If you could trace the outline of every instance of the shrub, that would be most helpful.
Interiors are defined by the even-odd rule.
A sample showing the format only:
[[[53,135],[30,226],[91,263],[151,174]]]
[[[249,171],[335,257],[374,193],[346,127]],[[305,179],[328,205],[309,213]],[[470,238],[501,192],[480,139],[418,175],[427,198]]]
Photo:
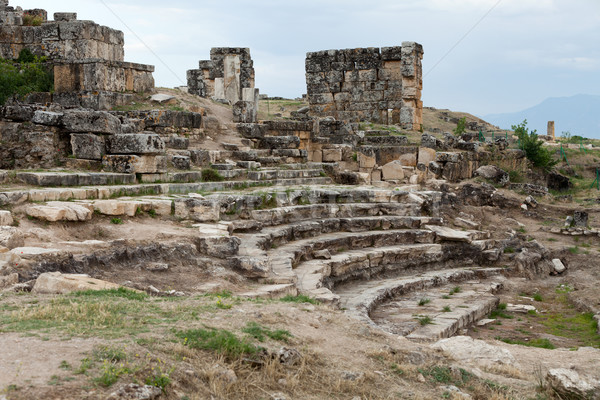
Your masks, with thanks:
[[[44,19],[40,16],[33,15],[25,13],[23,16],[23,25],[26,26],[41,26],[44,21]]]
[[[462,117],[457,123],[457,127],[453,130],[454,135],[459,136],[460,136],[466,132],[466,117]]]
[[[0,59],[0,105],[5,104],[8,99],[15,95],[22,98],[29,93],[34,92],[51,92],[53,89],[53,73],[44,66],[44,59],[33,56],[29,50],[25,49],[20,52],[19,59],[21,62],[16,63],[11,60]]]
[[[520,148],[526,153],[526,157],[532,162],[534,166],[546,170],[550,170],[558,161],[552,159],[552,154],[547,148],[543,147],[543,141],[539,140],[536,129],[530,132],[527,126],[527,120],[525,119],[521,124],[511,126],[515,133],[519,137],[520,143]]]
[[[202,172],[202,180],[206,182],[220,182],[225,180],[225,179],[218,171],[214,169],[209,168],[207,169],[203,169]]]

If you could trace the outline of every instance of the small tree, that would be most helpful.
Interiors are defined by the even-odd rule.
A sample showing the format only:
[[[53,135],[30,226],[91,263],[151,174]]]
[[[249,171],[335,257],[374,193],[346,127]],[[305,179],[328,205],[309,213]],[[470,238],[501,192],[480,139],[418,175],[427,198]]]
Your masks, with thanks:
[[[550,170],[558,161],[552,159],[552,155],[550,151],[543,146],[543,141],[539,140],[536,129],[530,132],[527,126],[527,120],[525,119],[521,124],[511,126],[515,133],[519,137],[520,143],[520,148],[525,151],[527,158],[532,162],[534,166],[546,170]]]
[[[466,117],[462,117],[457,123],[457,127],[453,130],[454,135],[459,136],[460,136],[466,132]]]

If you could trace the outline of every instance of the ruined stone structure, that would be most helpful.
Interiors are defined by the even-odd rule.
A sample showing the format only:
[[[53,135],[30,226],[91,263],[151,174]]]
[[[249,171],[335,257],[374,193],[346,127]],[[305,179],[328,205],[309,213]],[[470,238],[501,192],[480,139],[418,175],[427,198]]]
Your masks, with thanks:
[[[187,71],[188,91],[201,97],[210,98],[221,101],[226,101],[233,106],[234,122],[252,123],[257,121],[259,91],[255,87],[255,74],[249,48],[211,48],[210,60],[203,60],[199,62],[199,69]]]
[[[221,100],[226,99],[232,104],[236,102],[244,99],[244,89],[253,89],[255,86],[255,74],[249,48],[211,48],[210,60],[203,60],[199,62],[199,69],[187,71],[188,89],[190,93],[206,98],[216,98]]]
[[[548,121],[547,132],[547,136],[551,138],[552,141],[556,140],[555,139],[555,122],[553,121]]]
[[[344,121],[367,121],[384,124],[400,124],[403,129],[416,130],[421,128],[423,104],[421,100],[422,80],[422,64],[423,50],[421,45],[413,42],[403,42],[402,47],[366,48],[320,51],[307,54],[306,63],[307,90],[311,115],[317,117],[331,116]]]
[[[88,21],[77,20],[77,13],[55,13],[53,21],[47,21],[47,13],[43,10],[24,10],[8,7],[8,0],[3,0],[0,4],[0,57],[10,59],[17,58],[21,50],[27,48],[35,55],[47,57],[54,66],[56,102],[70,106],[79,106],[98,109],[106,109],[125,103],[129,98],[124,92],[139,92],[151,90],[154,86],[153,66],[124,62],[124,37],[122,32]],[[40,26],[24,26],[23,17],[28,14],[38,16],[42,20]]]

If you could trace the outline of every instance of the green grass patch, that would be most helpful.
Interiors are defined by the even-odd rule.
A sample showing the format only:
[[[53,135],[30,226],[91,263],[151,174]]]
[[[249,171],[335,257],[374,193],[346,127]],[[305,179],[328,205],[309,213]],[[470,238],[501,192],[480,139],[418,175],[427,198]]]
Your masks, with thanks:
[[[532,339],[528,341],[516,340],[517,339],[501,338],[497,337],[496,339],[509,344],[513,344],[525,346],[530,347],[534,347],[548,349],[555,349],[555,347],[549,339],[542,338]]]
[[[201,171],[202,181],[207,182],[220,182],[225,180],[225,176],[224,178],[217,170],[210,168],[208,168]]]
[[[288,331],[279,329],[274,331],[268,328],[264,327],[259,324],[255,322],[249,322],[241,331],[245,333],[256,339],[260,342],[264,342],[267,337],[274,340],[286,342],[292,337],[291,333]]]
[[[433,321],[431,317],[429,316],[420,316],[416,318],[419,323],[421,326],[425,326],[431,324],[433,324]]]
[[[442,312],[451,312],[451,307],[449,306],[445,306],[444,308],[443,306]]]
[[[205,329],[195,329],[176,332],[176,336],[181,339],[184,345],[192,348],[212,351],[233,358],[239,357],[246,354],[253,355],[257,353],[261,349],[244,339],[240,339],[232,332],[222,329],[217,329],[208,327]]]
[[[418,303],[419,306],[424,306],[430,303],[432,301],[428,298],[421,298]]]
[[[449,295],[453,295],[461,292],[462,289],[458,286],[454,287],[449,293]]]

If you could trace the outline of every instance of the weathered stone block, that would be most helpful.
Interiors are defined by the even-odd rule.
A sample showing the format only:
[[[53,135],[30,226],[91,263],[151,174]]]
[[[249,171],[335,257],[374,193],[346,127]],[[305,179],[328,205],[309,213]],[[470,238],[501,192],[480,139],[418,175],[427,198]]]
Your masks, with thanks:
[[[149,155],[140,156],[134,155],[107,155],[103,157],[103,165],[105,170],[120,173],[162,173],[167,171],[167,156]]]
[[[330,149],[323,149],[322,152],[322,161],[325,162],[338,162],[342,161],[342,149],[338,148],[332,148]]]
[[[57,126],[61,125],[63,114],[61,113],[37,110],[34,114],[31,121],[36,124],[44,125],[49,126]]]
[[[191,167],[190,157],[178,155],[174,155],[176,156],[173,156],[171,161],[173,165],[176,169],[183,170],[189,170]]]
[[[119,119],[107,112],[99,111],[68,110],[64,113],[63,122],[65,129],[69,132],[95,133],[112,134],[118,134],[121,130],[121,123]]]
[[[403,162],[396,160],[388,163],[381,167],[382,175],[383,180],[400,180],[404,179]]]
[[[136,134],[120,134],[108,137],[107,140],[107,149],[109,154],[159,154],[164,152],[166,148],[165,144],[158,134],[150,133],[140,133]]]
[[[421,164],[429,165],[430,162],[435,161],[436,161],[436,151],[433,149],[425,147],[421,147],[419,148],[418,159],[418,163],[423,163]]]
[[[403,166],[416,167],[417,163],[417,155],[414,153],[406,153],[401,155],[398,159],[398,160]]]
[[[174,214],[176,218],[191,219],[198,222],[217,222],[220,218],[220,206],[218,202],[191,198],[189,199],[176,199],[174,202]]]
[[[13,220],[11,212],[6,210],[0,210],[0,226],[8,226],[13,224]]]
[[[99,135],[79,133],[77,134],[71,134],[71,141],[72,153],[77,159],[98,160],[102,160],[102,158],[106,153],[105,138]]]

